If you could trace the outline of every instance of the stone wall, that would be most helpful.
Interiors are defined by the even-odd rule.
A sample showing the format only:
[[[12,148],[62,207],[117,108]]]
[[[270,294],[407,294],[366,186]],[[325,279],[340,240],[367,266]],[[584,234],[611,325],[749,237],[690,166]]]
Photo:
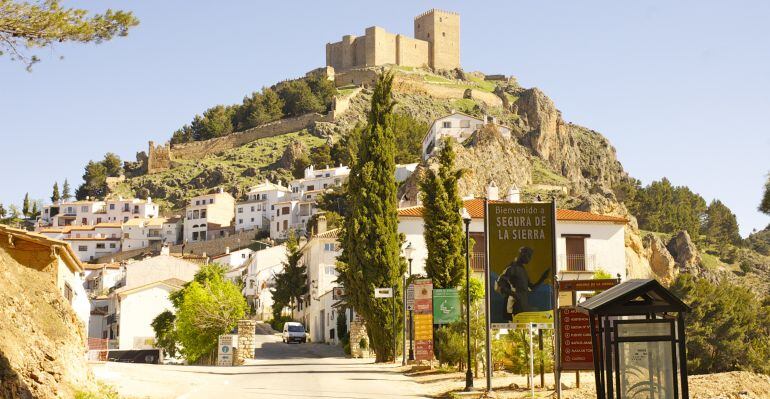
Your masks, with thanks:
[[[204,253],[209,257],[224,254],[227,247],[234,251],[239,246],[244,247],[248,245],[255,239],[257,232],[254,230],[236,233],[227,237],[214,239],[200,242],[188,242],[185,246],[184,250],[185,254],[194,254],[201,255]],[[182,244],[171,246],[170,252],[175,253],[182,253]]]
[[[316,121],[327,121],[327,116],[315,113],[309,113],[298,117],[282,119],[239,132],[230,134],[222,137],[201,141],[172,145],[171,152],[173,159],[182,159],[193,160],[200,159],[211,154],[216,154],[245,144],[258,139],[276,136],[305,129],[311,127]]]
[[[458,13],[432,9],[416,17],[414,21],[414,38],[430,42],[430,66],[435,69],[441,69],[448,70],[460,67],[460,17]]]
[[[368,68],[366,69],[355,69],[335,74],[335,85],[338,87],[350,85],[358,85],[373,86],[377,79],[378,71],[374,68]]]
[[[234,360],[235,365],[243,365],[246,359],[254,359],[254,357],[256,346],[256,337],[255,332],[256,322],[252,320],[239,320],[237,327],[238,331],[237,344],[237,349]]]
[[[350,323],[350,332],[349,330],[350,342],[351,356],[355,358],[367,357],[369,356],[370,350],[369,340],[364,322],[361,316],[356,313],[353,319]],[[367,341],[367,352],[362,351],[359,345],[359,343],[362,338]]]
[[[335,119],[345,113],[349,109],[351,101],[354,98],[362,91],[362,87],[358,87],[349,94],[348,95],[335,97],[332,112],[332,114]]]
[[[396,63],[401,66],[414,67],[427,67],[429,64],[429,43],[425,41],[416,39],[403,35],[398,34],[396,38]]]
[[[148,157],[147,164],[147,173],[151,174],[170,169],[172,156],[169,144],[161,145],[156,146],[153,141],[149,141]]]
[[[366,29],[365,44],[365,66],[373,66],[391,64],[396,64],[396,35],[388,32],[380,27],[371,27]]]
[[[134,249],[105,255],[98,258],[93,263],[107,263],[120,262],[140,256],[146,254],[154,254],[159,252],[163,243],[159,242],[151,242],[149,247]]]

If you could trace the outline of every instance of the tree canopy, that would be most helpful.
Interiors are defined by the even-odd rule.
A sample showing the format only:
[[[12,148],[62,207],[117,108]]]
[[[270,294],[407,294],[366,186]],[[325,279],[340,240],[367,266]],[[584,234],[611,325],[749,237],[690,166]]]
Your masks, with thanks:
[[[270,290],[273,298],[273,314],[274,318],[280,318],[282,309],[287,307],[294,309],[308,292],[306,268],[300,261],[302,256],[295,233],[291,230],[286,244],[287,248],[287,261],[283,263],[284,268],[281,273],[276,274],[274,288]]]
[[[61,5],[59,0],[51,0],[30,2],[9,0],[0,0],[0,55],[9,55],[12,60],[17,60],[26,64],[28,69],[41,59],[29,53],[34,48],[50,47],[55,43],[61,42],[100,43],[118,36],[126,36],[131,28],[138,25],[138,19],[130,12],[108,9],[104,13],[90,15],[87,10],[75,8],[66,8]]]
[[[367,125],[363,132],[356,157],[352,163],[348,184],[348,215],[343,222],[343,231],[341,237],[342,254],[339,258],[339,281],[346,287],[349,303],[365,320],[371,344],[378,362],[386,361],[393,354],[394,324],[400,325],[398,310],[394,314],[391,302],[373,298],[374,287],[395,287],[394,294],[400,303],[400,281],[405,269],[405,263],[400,256],[401,240],[397,228],[397,201],[395,175],[395,134],[393,130],[393,108],[395,104],[392,93],[393,75],[384,73],[378,79],[373,91]]]
[[[764,189],[764,193],[758,209],[765,214],[770,215],[770,175],[769,173]]]

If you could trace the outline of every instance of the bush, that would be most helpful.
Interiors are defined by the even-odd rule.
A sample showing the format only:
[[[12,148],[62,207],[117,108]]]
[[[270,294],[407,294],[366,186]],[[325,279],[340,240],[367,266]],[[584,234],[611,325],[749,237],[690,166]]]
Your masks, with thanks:
[[[442,326],[434,331],[434,341],[435,345],[434,352],[436,357],[440,364],[447,364],[453,366],[462,362],[465,351],[465,342],[463,334],[459,333],[456,328],[452,328],[452,326]]]

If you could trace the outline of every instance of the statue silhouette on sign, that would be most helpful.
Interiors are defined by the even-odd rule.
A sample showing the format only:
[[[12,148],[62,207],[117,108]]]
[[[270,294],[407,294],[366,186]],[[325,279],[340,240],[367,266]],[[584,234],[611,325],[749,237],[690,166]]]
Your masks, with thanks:
[[[507,299],[507,305],[505,309],[506,320],[511,320],[511,316],[523,312],[536,310],[530,308],[528,294],[532,289],[541,284],[548,276],[550,272],[550,267],[546,269],[537,281],[533,283],[529,281],[528,273],[525,267],[532,259],[534,252],[532,248],[524,246],[519,248],[517,259],[504,269],[502,274],[497,279],[495,283],[495,290],[504,295]]]

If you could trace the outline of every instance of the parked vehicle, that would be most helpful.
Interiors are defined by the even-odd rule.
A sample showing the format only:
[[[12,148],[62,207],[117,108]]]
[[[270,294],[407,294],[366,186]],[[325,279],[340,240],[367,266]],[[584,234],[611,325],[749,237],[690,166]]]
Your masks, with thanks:
[[[307,340],[305,328],[301,323],[295,322],[285,322],[283,328],[283,333],[282,337],[284,343],[298,342],[299,343],[305,343]]]

